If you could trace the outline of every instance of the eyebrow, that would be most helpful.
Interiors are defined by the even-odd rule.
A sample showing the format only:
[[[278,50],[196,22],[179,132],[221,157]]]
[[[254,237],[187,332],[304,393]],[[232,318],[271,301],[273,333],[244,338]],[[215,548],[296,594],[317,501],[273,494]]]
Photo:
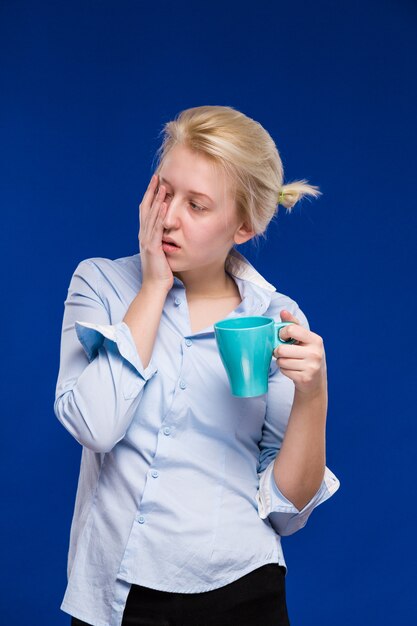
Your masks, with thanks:
[[[201,192],[190,190],[188,190],[188,193],[194,195],[207,198],[210,201],[214,203],[214,202],[210,196]],[[160,178],[161,182],[166,183],[171,186],[172,186],[170,182],[166,179],[164,177],[160,176]]]

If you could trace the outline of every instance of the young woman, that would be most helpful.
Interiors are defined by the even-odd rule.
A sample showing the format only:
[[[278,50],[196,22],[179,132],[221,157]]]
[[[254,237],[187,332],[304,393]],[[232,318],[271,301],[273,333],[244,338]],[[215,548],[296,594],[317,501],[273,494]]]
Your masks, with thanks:
[[[283,185],[283,167],[274,141],[261,125],[231,107],[203,106],[185,110],[164,127],[164,139],[158,152],[159,163],[140,204],[139,254],[118,259],[92,258],[80,262],[71,279],[63,319],[60,366],[54,408],[57,418],[82,446],[82,459],[68,554],[68,584],[61,608],[72,616],[72,625],[276,626],[289,624],[285,596],[286,566],[279,538],[302,529],[313,509],[336,492],[340,482],[325,465],[325,429],[327,405],[327,380],[323,339],[311,329],[297,303],[268,283],[234,246],[264,234],[280,203],[289,210],[302,196],[321,193],[304,181]],[[259,315],[293,323],[279,331],[282,339],[294,338],[296,343],[279,345],[271,356],[267,395],[251,398],[233,397],[216,345],[213,324],[222,318]]]

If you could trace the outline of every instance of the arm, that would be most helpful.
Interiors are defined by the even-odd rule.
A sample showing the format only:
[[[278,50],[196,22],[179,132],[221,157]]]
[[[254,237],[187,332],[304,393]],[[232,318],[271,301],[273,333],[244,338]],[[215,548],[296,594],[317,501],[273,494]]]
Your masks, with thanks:
[[[146,368],[150,361],[167,293],[163,291],[150,287],[143,286],[132,302],[123,319],[128,326],[143,364]]]
[[[68,431],[83,445],[97,452],[108,452],[124,437],[142,397],[145,384],[157,371],[151,356],[167,293],[172,286],[174,277],[162,248],[163,222],[167,206],[164,202],[165,189],[162,185],[156,194],[158,177],[154,174],[139,206],[139,239],[142,285],[121,322],[111,325],[109,315],[99,291],[99,274],[93,260],[87,260],[80,263],[72,277],[65,306],[61,342],[61,359],[54,406],[55,414]]]
[[[285,496],[300,510],[304,507],[317,491],[323,481],[326,464],[325,453],[325,431],[327,407],[327,384],[323,384],[323,388],[314,395],[302,394],[296,390],[285,436],[281,449],[274,462],[274,477],[278,487]]]
[[[325,464],[325,431],[328,399],[327,394],[327,369],[323,342],[322,338],[305,326],[301,326],[299,320],[287,310],[280,312],[283,320],[295,323],[282,329],[281,338],[286,339],[293,337],[297,340],[297,345],[279,345],[274,352],[281,371],[295,383],[295,395],[283,444],[274,464],[274,476],[278,487],[284,494],[298,509],[302,509],[317,491],[324,478]]]
[[[72,276],[65,304],[61,340],[60,363],[54,406],[54,411],[58,419],[79,443],[97,452],[108,452],[123,438],[141,398],[145,384],[158,371],[152,360],[144,367],[128,324],[123,321],[110,325],[110,318],[99,292],[99,274],[93,261],[85,260],[80,263]],[[136,310],[142,301],[146,304],[147,314],[151,316],[154,324],[159,324],[163,304],[159,298],[155,300],[152,307],[144,293],[140,299],[137,295],[129,311]],[[156,332],[152,336],[152,347],[148,342],[142,354],[151,353]]]
[[[257,498],[261,518],[269,517],[272,526],[281,535],[292,534],[304,526],[313,509],[332,495],[340,486],[339,481],[325,465],[325,428],[327,408],[327,383],[325,363],[320,354],[318,337],[313,351],[315,355],[312,360],[305,361],[306,354],[299,351],[301,344],[292,346],[280,346],[275,352],[279,366],[271,364],[272,374],[269,380],[267,412],[260,448],[261,452],[259,466],[260,485]],[[291,314],[280,314],[284,321],[296,321],[300,326],[295,329],[292,325],[281,330],[280,335],[284,340],[293,335],[296,339],[311,339],[314,334],[309,332],[309,325],[302,311],[294,306],[301,323]],[[303,363],[297,357],[303,357]]]

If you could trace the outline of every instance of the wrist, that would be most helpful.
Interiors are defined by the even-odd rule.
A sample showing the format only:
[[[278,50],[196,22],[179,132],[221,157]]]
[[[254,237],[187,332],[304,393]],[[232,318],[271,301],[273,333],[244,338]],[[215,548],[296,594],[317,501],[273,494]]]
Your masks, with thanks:
[[[323,399],[327,399],[327,380],[325,379],[319,383],[313,388],[306,390],[302,390],[295,387],[295,393],[294,398],[297,398],[298,401],[305,402],[311,402],[312,400]]]
[[[157,297],[159,296],[164,299],[165,299],[169,292],[171,288],[171,286],[163,282],[159,283],[155,281],[149,282],[144,281],[142,284],[138,293],[147,294],[153,297]]]

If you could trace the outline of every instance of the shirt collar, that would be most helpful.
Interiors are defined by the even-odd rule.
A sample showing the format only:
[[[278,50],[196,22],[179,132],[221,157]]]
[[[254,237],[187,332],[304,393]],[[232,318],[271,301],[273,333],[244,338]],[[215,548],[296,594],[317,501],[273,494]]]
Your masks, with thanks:
[[[234,248],[232,248],[227,258],[226,257],[225,267],[226,271],[236,277],[250,282],[268,291],[273,292],[277,290],[273,285],[266,281],[264,277],[255,269],[245,257]]]
[[[242,300],[241,306],[237,309],[248,314],[263,314],[268,308],[271,302],[273,292],[277,289],[265,279],[239,251],[232,247],[227,257],[225,263],[225,270],[235,278]],[[179,288],[184,288],[183,282],[178,278],[174,276],[173,289]]]
[[[264,277],[259,273],[245,257],[234,248],[232,248],[227,257],[225,263],[225,269],[228,273],[237,278],[253,284],[268,292],[273,292],[277,290],[273,285],[266,281]],[[179,278],[174,276],[174,284],[184,287],[183,283]]]
[[[272,295],[277,289],[266,280],[252,265],[245,257],[233,247],[226,259],[225,266],[226,271],[234,277],[240,292],[242,302],[237,312],[242,312],[246,315],[263,315],[270,305],[272,299]]]

